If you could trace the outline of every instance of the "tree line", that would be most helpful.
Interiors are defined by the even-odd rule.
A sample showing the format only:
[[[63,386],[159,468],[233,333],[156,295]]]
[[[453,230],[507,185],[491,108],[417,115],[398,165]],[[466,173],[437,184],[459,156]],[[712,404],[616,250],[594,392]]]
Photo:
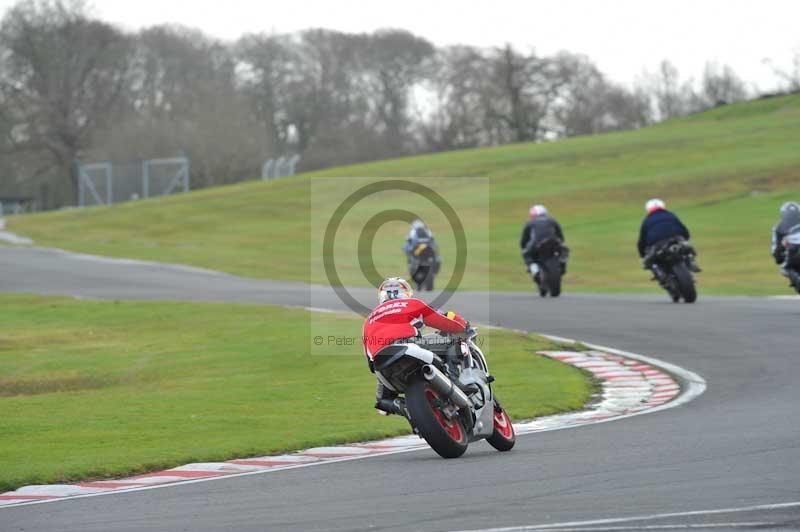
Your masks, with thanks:
[[[259,177],[264,159],[298,153],[302,170],[438,151],[551,139],[638,128],[664,119],[748,98],[752,92],[729,66],[708,64],[698,88],[666,60],[632,88],[610,81],[588,57],[567,52],[545,55],[507,45],[491,49],[468,46],[438,47],[405,30],[387,29],[361,35],[317,28],[290,34],[249,34],[233,42],[224,42],[190,28],[167,24],[129,33],[97,18],[78,0],[24,0],[8,10],[0,26],[0,195],[9,191],[38,197],[41,209],[75,204],[77,178],[76,161],[131,161],[184,154],[192,161],[192,189]]]

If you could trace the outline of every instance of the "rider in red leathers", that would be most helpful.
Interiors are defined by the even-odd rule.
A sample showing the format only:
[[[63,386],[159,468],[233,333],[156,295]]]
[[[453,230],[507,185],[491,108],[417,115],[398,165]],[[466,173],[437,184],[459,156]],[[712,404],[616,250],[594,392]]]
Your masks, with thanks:
[[[424,325],[452,334],[464,333],[469,325],[463,317],[451,312],[445,315],[428,306],[424,301],[413,297],[413,290],[408,282],[402,278],[387,278],[379,288],[379,305],[373,310],[364,323],[362,339],[370,370],[374,372],[373,361],[377,353],[387,345],[401,343],[405,340],[411,343],[420,336],[420,330]],[[378,379],[376,394],[376,407],[380,413],[397,413],[396,409],[385,408],[386,400],[393,401],[398,395],[387,387]]]

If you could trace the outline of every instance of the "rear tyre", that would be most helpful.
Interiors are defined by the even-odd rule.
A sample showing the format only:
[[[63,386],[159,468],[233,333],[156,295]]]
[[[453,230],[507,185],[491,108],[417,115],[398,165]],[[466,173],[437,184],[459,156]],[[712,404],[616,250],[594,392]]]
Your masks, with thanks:
[[[532,275],[532,279],[536,287],[539,294],[543,298],[547,296],[547,289],[542,277],[542,273],[541,270],[534,275]]]
[[[509,417],[503,408],[495,403],[494,422],[494,429],[493,434],[486,441],[497,450],[503,452],[511,450],[515,444],[515,434],[513,426]]]
[[[417,379],[406,390],[406,405],[412,424],[435,452],[444,458],[456,458],[460,456],[466,451],[468,444],[468,436],[460,418],[448,419],[437,404],[447,402],[423,379]]]
[[[673,273],[675,276],[680,294],[686,303],[692,303],[696,301],[697,295],[693,277],[684,264],[677,264],[673,266]]]
[[[800,273],[796,270],[792,268],[788,267],[787,268],[792,287],[800,294]]]
[[[423,285],[423,289],[428,291],[432,291],[434,288],[434,274],[432,270],[429,270],[425,280],[424,279]]]
[[[552,297],[559,297],[561,290],[561,278],[562,274],[560,261],[556,257],[546,260],[542,267],[543,283]]]
[[[418,266],[416,270],[413,272],[412,277],[416,286],[417,291],[424,290],[425,282],[429,274],[429,269],[424,266]]]

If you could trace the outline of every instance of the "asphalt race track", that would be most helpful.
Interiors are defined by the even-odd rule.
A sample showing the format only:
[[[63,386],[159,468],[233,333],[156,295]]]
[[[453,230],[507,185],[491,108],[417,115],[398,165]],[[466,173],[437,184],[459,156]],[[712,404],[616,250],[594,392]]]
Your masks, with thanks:
[[[610,296],[565,294],[561,299],[544,301],[532,293],[459,294],[448,305],[476,321],[565,336],[653,356],[696,372],[707,380],[708,390],[692,402],[678,408],[607,423],[520,437],[514,451],[501,455],[484,443],[474,444],[462,459],[445,461],[429,450],[151,490],[0,509],[0,531],[220,531],[409,530],[440,531],[549,526],[551,530],[664,530],[689,527],[719,530],[800,530],[800,503],[800,489],[799,336],[800,301],[788,299],[703,297],[701,275],[699,303],[675,306],[665,296]],[[99,260],[43,249],[0,248],[0,292],[29,292],[109,299],[174,299],[266,303],[341,308],[335,297],[323,288],[300,284],[250,280],[198,270],[125,261]],[[359,291],[358,296],[374,297],[371,292]]]

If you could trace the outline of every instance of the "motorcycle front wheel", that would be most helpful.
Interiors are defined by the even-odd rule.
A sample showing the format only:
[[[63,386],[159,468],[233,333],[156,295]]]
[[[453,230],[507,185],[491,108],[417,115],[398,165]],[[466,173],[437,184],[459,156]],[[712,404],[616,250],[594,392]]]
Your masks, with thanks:
[[[486,441],[497,450],[502,452],[511,450],[515,444],[515,433],[513,425],[509,417],[503,408],[499,405],[495,403],[494,422],[494,427],[493,434]]]
[[[457,417],[449,420],[442,410],[442,405],[447,404],[447,399],[441,396],[432,388],[428,382],[420,378],[412,383],[405,391],[406,405],[412,424],[435,452],[444,458],[456,458],[464,454],[468,445],[468,437],[462,421]]]

